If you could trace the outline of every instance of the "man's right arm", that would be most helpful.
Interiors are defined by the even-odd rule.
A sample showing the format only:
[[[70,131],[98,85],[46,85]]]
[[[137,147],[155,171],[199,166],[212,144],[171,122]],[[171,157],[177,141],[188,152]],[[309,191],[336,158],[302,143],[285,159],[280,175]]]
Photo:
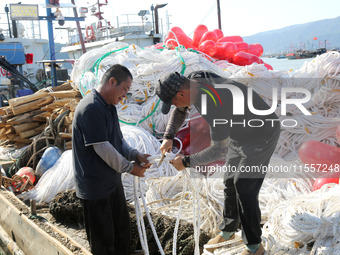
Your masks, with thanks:
[[[168,123],[166,129],[165,133],[163,137],[165,139],[173,139],[181,126],[184,122],[187,115],[187,113],[188,107],[176,107],[174,111],[173,111],[171,115]]]
[[[174,111],[171,114],[169,121],[167,125],[166,130],[163,136],[163,141],[160,149],[163,155],[164,154],[172,149],[173,141],[174,138],[179,129],[182,125],[187,115],[187,111],[188,107],[176,107]]]

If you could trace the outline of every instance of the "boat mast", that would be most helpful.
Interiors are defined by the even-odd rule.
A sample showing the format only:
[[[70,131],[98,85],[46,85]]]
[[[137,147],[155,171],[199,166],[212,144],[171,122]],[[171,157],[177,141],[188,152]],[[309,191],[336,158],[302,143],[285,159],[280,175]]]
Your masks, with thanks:
[[[78,33],[79,39],[80,41],[83,54],[86,53],[86,50],[83,37],[82,34],[79,20],[76,20],[77,31]],[[78,18],[78,14],[76,8],[73,8],[74,15],[77,19]],[[71,2],[74,6],[75,5],[75,1],[73,0],[71,0]]]

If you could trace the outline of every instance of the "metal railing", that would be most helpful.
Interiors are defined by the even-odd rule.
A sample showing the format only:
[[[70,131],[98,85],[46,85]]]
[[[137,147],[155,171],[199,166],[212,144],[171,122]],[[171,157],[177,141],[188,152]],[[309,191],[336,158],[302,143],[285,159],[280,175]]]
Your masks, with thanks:
[[[40,21],[38,20],[21,20],[16,22],[17,24],[18,37],[22,38],[33,39],[42,39]],[[8,25],[7,17],[6,13],[0,13],[0,31],[4,36],[9,38],[10,36],[9,28],[10,26],[12,38],[13,36],[13,27],[12,22],[10,19]]]

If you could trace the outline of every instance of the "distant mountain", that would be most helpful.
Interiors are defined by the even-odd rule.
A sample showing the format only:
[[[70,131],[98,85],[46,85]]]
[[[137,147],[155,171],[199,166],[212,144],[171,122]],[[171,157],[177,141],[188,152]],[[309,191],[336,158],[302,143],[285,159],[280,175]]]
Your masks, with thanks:
[[[244,36],[243,38],[246,43],[260,43],[264,49],[264,53],[268,54],[291,51],[295,49],[315,49],[320,47],[324,47],[325,41],[326,39],[327,49],[336,48],[340,48],[340,16],[336,18],[321,20],[313,22],[285,27],[280,29],[257,33],[257,34],[250,36]],[[313,40],[316,36],[317,40]]]

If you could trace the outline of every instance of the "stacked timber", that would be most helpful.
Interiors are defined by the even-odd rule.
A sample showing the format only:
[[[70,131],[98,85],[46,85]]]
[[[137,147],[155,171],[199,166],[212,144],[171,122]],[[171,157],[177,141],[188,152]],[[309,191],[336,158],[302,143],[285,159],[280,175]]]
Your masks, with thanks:
[[[75,109],[81,98],[81,94],[76,90],[74,90],[70,87],[65,87],[66,90],[61,90],[58,87],[51,90],[43,89],[31,95],[10,99],[8,102],[10,106],[0,108],[0,114],[1,118],[0,125],[0,145],[14,145],[18,148],[31,144],[34,137],[42,133],[49,124],[49,121],[55,119],[59,116],[67,111],[67,112],[62,125],[59,130],[59,136],[64,142],[66,150],[71,148],[72,127],[71,129]]]

